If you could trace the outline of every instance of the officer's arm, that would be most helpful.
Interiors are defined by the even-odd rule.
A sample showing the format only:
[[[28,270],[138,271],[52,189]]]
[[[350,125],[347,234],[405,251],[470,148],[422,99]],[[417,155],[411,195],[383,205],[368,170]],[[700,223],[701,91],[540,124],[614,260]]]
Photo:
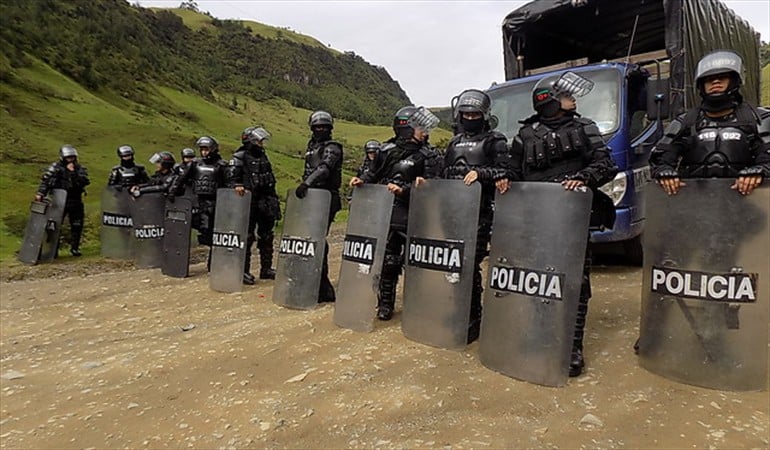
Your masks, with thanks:
[[[302,183],[310,187],[316,187],[322,185],[327,179],[331,173],[331,170],[338,164],[342,157],[340,148],[336,145],[330,144],[325,147],[321,162],[315,169]]]
[[[44,197],[48,194],[50,190],[54,188],[58,177],[59,176],[56,164],[52,164],[46,169],[41,178],[41,182],[36,193]]]
[[[226,186],[232,188],[243,187],[244,183],[243,179],[244,175],[244,169],[243,152],[237,152],[233,155],[233,159],[229,163],[225,172],[225,180]]]
[[[83,188],[90,184],[90,180],[88,176],[88,173],[86,168],[82,166],[78,166],[76,170],[77,177],[76,178],[79,187]]]
[[[432,148],[428,156],[425,161],[425,168],[423,178],[428,179],[435,178],[439,178],[441,174],[443,165],[443,157],[437,150]]]
[[[168,192],[175,196],[182,195],[185,189],[185,185],[190,177],[192,173],[194,162],[182,165],[177,168],[177,172],[172,181]]]
[[[618,172],[618,168],[611,156],[609,149],[606,145],[596,124],[590,124],[583,127],[584,132],[590,146],[586,157],[588,164],[585,168],[579,171],[571,178],[580,180],[591,188],[597,188],[612,180]]]
[[[759,138],[752,149],[756,163],[743,171],[750,172],[746,175],[761,175],[766,179],[770,178],[770,111],[766,110],[760,109],[760,123],[758,127],[758,132]]]
[[[523,141],[520,134],[517,134],[513,140],[508,158],[509,162],[509,166],[508,179],[511,181],[519,181],[523,180],[524,154],[524,148]]]
[[[672,121],[666,129],[663,136],[657,143],[651,152],[649,160],[652,177],[656,179],[665,178],[678,178],[677,168],[681,156],[684,152],[686,148],[685,135],[686,131],[680,117]]]
[[[108,179],[108,186],[119,186],[119,173],[117,169],[118,168],[113,168],[110,173]]]
[[[473,170],[477,171],[479,179],[482,183],[494,183],[499,180],[507,178],[510,171],[510,154],[507,147],[505,138],[501,135],[494,138],[490,143],[490,148],[488,152],[488,156],[492,163],[486,166],[475,167]]]

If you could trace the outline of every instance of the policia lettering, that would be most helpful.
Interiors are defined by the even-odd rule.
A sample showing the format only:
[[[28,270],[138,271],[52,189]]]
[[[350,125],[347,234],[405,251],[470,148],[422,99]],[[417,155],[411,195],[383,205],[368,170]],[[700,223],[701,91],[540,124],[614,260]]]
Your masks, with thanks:
[[[564,284],[565,275],[562,273],[558,273],[513,267],[495,266],[491,268],[490,284],[490,288],[494,290],[516,293],[524,295],[547,298],[562,301],[562,287]]]
[[[652,266],[651,291],[664,295],[714,301],[751,303],[756,302],[757,296],[758,274],[736,273],[719,274],[694,271],[675,270],[668,268]]]
[[[164,227],[151,226],[147,226],[142,228],[136,228],[134,231],[136,239],[142,240],[153,239],[159,239],[163,237],[165,233]]]
[[[279,253],[289,255],[296,255],[308,258],[314,258],[317,252],[317,242],[300,238],[288,237],[282,237],[279,249]]]
[[[344,241],[342,259],[349,261],[372,266],[374,263],[374,255],[377,243],[377,239],[368,237],[353,235],[346,235]]]
[[[133,222],[130,216],[121,215],[112,213],[104,212],[103,215],[103,225],[116,227],[129,228],[133,227]]]
[[[231,233],[213,232],[212,237],[212,247],[222,247],[227,248],[240,249],[244,248],[244,240],[239,234]]]
[[[434,270],[453,273],[458,273],[462,272],[462,264],[464,253],[464,241],[441,241],[428,239],[424,239],[411,237],[409,240],[408,253],[408,265]]]

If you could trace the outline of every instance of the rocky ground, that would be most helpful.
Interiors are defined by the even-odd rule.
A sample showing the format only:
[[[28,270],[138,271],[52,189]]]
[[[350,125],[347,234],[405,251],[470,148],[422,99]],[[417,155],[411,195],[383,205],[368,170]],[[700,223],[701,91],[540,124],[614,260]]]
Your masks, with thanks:
[[[271,303],[272,283],[263,281],[239,294],[220,294],[210,290],[204,263],[193,264],[191,278],[182,280],[165,277],[157,270],[135,270],[125,263],[60,264],[4,271],[0,296],[0,448],[242,448],[405,448],[532,448],[769,448],[769,392],[721,392],[676,383],[641,369],[631,348],[638,333],[641,269],[614,265],[596,267],[587,339],[587,371],[563,388],[546,388],[499,375],[479,364],[477,342],[460,352],[440,350],[409,341],[401,333],[399,315],[389,322],[379,322],[374,332],[361,334],[338,328],[332,322],[333,304],[306,312],[283,309]],[[331,253],[332,273],[339,267],[340,241],[338,232]]]

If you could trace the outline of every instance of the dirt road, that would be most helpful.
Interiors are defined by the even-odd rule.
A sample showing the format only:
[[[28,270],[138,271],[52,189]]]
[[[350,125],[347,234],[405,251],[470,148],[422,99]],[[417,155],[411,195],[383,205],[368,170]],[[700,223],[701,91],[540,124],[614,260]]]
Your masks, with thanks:
[[[370,447],[496,448],[509,447],[590,448],[768,448],[770,401],[767,392],[743,393],[713,391],[672,382],[641,369],[631,349],[638,332],[640,269],[614,266],[596,268],[587,339],[587,371],[564,388],[546,388],[511,379],[484,368],[478,361],[477,342],[461,352],[439,350],[406,340],[401,333],[398,313],[392,322],[379,322],[374,333],[360,334],[337,328],[332,321],[333,305],[306,312],[282,309],[271,303],[272,282],[261,282],[240,294],[224,295],[210,291],[204,264],[193,265],[191,279],[168,279],[155,270],[127,270],[64,278],[42,278],[0,284],[0,447],[5,448],[179,448],[325,448]],[[339,241],[332,248],[332,271],[339,267]]]

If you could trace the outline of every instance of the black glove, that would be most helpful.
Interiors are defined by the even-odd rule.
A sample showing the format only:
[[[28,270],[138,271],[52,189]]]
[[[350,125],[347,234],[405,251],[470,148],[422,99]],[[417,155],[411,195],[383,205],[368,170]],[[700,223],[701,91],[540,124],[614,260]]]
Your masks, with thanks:
[[[297,198],[302,199],[306,196],[309,188],[309,186],[304,183],[302,183],[295,189],[295,194]]]
[[[681,178],[680,177],[677,171],[669,169],[668,169],[660,171],[656,176],[656,179],[677,178]]]

